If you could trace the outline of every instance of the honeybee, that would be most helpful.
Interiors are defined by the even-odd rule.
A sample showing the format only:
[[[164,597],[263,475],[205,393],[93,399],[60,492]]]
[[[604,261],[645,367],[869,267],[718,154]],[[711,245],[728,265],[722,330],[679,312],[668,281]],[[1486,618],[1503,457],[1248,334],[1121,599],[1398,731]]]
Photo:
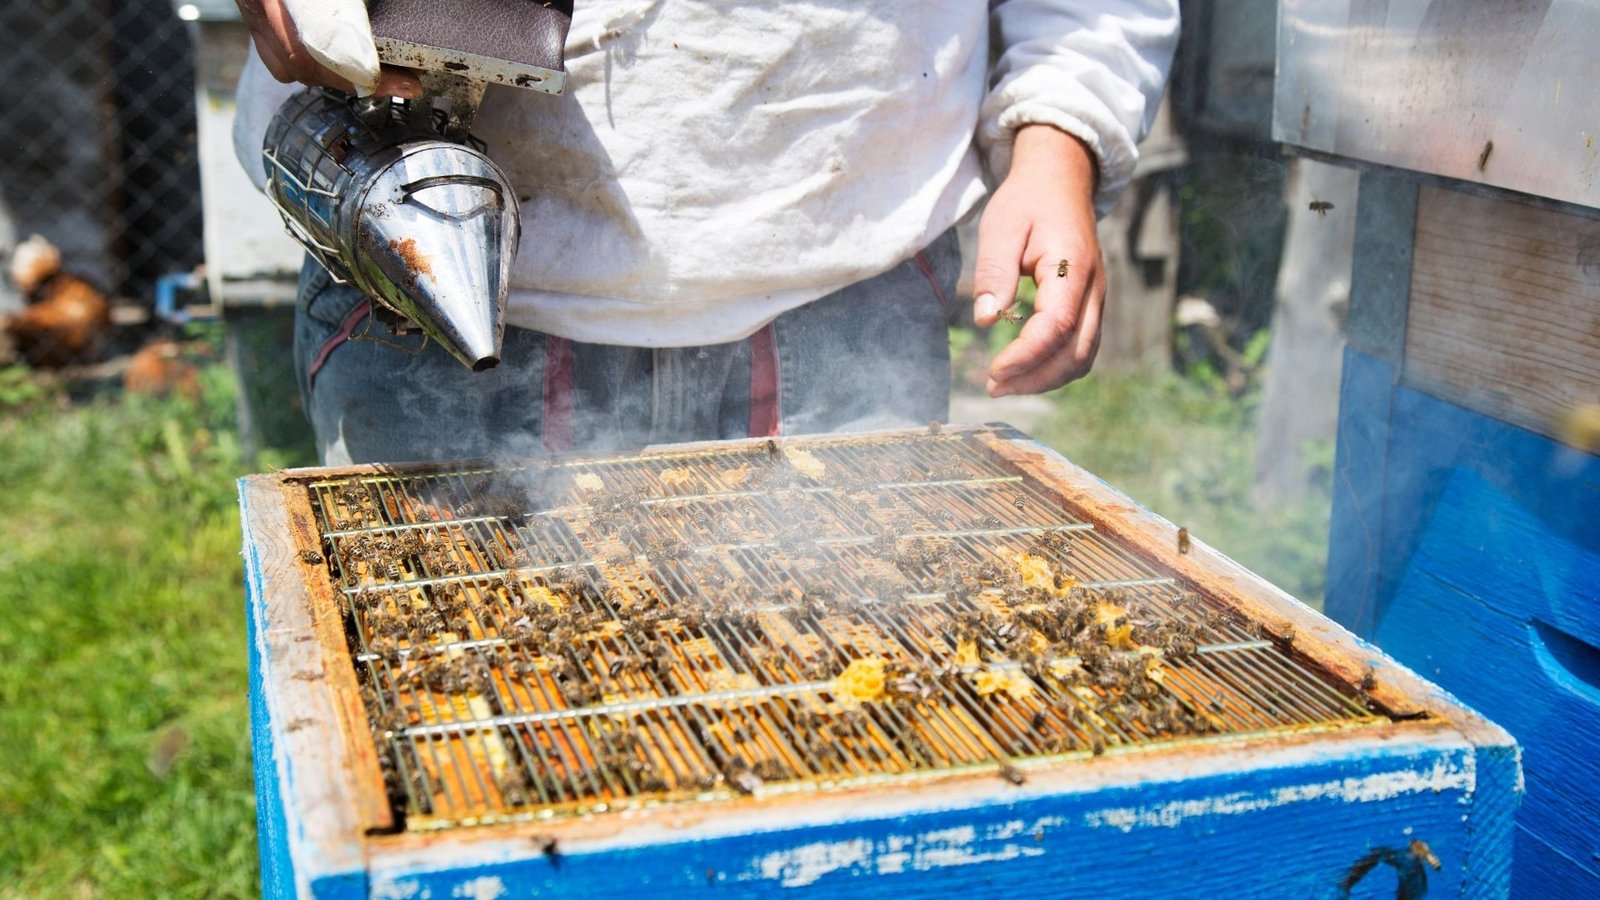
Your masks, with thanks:
[[[1186,527],[1179,527],[1177,534],[1177,550],[1180,555],[1187,555],[1191,549],[1191,541],[1189,532]]]
[[[1020,786],[1026,783],[1026,775],[1019,769],[1010,763],[1002,762],[999,767],[998,772],[1001,778],[1013,785]]]
[[[1413,839],[1409,845],[1409,850],[1412,856],[1436,870],[1440,870],[1443,866],[1440,860],[1427,843],[1419,839]]]
[[[1000,320],[1013,323],[1022,321],[1023,315],[1020,310],[1014,306],[1000,310],[997,314],[997,318]]]
[[[324,557],[319,552],[309,549],[302,549],[299,553],[299,557],[302,562],[308,565],[316,565],[324,562]]]

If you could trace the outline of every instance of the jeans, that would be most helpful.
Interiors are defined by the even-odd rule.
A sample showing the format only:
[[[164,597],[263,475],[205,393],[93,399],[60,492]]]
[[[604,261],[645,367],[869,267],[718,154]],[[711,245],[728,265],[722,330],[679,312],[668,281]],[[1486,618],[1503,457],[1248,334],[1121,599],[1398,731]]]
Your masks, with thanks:
[[[920,253],[890,270],[785,313],[746,340],[698,347],[644,348],[580,343],[526,329],[507,327],[500,366],[473,374],[445,351],[417,336],[393,336],[370,318],[371,302],[349,285],[337,285],[309,258],[301,274],[294,352],[300,390],[325,464],[535,456],[548,452],[624,450],[657,443],[918,426],[947,417],[950,370],[947,333],[961,261],[954,229]]]

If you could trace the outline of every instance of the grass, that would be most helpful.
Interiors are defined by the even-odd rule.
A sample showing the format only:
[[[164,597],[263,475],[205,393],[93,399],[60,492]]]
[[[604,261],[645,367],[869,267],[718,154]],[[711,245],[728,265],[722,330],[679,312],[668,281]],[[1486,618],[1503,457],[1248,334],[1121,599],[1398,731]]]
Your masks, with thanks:
[[[0,897],[134,897],[249,896],[258,894],[246,692],[246,671],[238,523],[232,481],[245,467],[230,427],[231,387],[222,368],[206,371],[204,402],[115,397],[72,406],[43,389],[23,390],[13,372],[0,379],[0,484],[4,485],[4,515],[0,519]]]
[[[1211,379],[1090,377],[1057,393],[1057,412],[1037,428],[1035,436],[1130,496],[1315,608],[1321,609],[1324,587],[1332,460],[1331,447],[1318,448],[1309,495],[1300,504],[1261,508],[1254,499],[1256,391],[1235,399]]]
[[[73,405],[16,369],[0,371],[0,697],[0,897],[251,897],[259,892],[247,712],[243,601],[234,477],[275,461],[243,459],[230,422],[234,385],[222,367],[205,369],[200,402],[112,396]],[[1325,493],[1298,508],[1257,511],[1249,498],[1254,446],[1253,402],[1236,400],[1206,381],[1093,378],[1058,393],[1058,414],[1038,430],[1040,437],[1123,490],[1308,601],[1320,600],[1327,506]]]

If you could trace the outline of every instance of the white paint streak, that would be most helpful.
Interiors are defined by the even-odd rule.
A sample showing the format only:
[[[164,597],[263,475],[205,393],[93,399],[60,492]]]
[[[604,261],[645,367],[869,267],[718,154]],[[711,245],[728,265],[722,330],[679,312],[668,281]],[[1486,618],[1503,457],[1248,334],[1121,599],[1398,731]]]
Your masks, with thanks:
[[[744,880],[755,878],[779,881],[783,887],[807,886],[832,873],[850,869],[889,874],[1002,861],[1044,855],[1045,849],[1031,845],[1032,835],[1048,825],[1060,824],[1059,818],[1038,819],[1032,826],[1020,820],[987,826],[981,840],[975,826],[959,826],[911,835],[892,834],[873,841],[865,839],[814,843],[770,853],[757,858]],[[1025,836],[1030,844],[1013,843],[1009,839]]]
[[[501,878],[494,876],[481,876],[457,885],[452,892],[453,897],[464,898],[468,900],[498,900],[508,892]]]
[[[769,853],[757,859],[755,867],[760,877],[769,880],[778,880],[785,887],[806,886],[832,872],[865,865],[872,855],[872,842],[863,838],[849,841],[812,843],[786,850]]]
[[[1240,792],[1198,799],[1135,807],[1112,808],[1086,814],[1085,821],[1092,826],[1111,826],[1128,833],[1137,827],[1173,827],[1190,818],[1248,813],[1291,804],[1324,799],[1350,803],[1382,802],[1406,794],[1425,792],[1461,791],[1469,795],[1476,788],[1474,759],[1468,755],[1460,766],[1438,758],[1429,769],[1391,772],[1318,783],[1278,788],[1266,793]]]
[[[416,900],[419,896],[420,885],[415,881],[409,880],[379,879],[371,882],[370,895],[373,900]]]

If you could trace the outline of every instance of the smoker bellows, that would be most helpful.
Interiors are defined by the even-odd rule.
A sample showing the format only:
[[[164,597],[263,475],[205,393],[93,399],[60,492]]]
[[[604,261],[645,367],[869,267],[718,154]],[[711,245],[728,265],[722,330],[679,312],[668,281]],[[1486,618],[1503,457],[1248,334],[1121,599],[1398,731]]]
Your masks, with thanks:
[[[534,462],[517,467],[305,470],[245,482],[264,853],[269,891],[335,896],[340,878],[385,895],[445,895],[487,877],[511,892],[738,887],[755,890],[827,881],[836,891],[940,893],[974,877],[1024,888],[1041,877],[1112,889],[1161,885],[1161,875],[1214,886],[1243,863],[1262,890],[1323,892],[1397,869],[1469,895],[1495,886],[1493,864],[1506,853],[1517,769],[1514,744],[1501,732],[1196,541],[1180,555],[1175,530],[1015,431],[990,428],[656,448],[635,456]],[[1163,863],[1140,859],[1154,841]]]

